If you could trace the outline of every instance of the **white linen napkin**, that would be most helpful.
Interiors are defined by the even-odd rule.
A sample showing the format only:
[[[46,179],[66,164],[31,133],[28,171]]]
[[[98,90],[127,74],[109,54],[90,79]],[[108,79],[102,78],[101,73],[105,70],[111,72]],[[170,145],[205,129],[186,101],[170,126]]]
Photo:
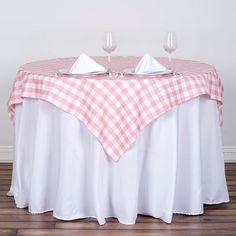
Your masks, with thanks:
[[[139,62],[135,69],[135,73],[140,74],[145,74],[157,72],[162,72],[166,71],[166,67],[165,67],[162,65],[154,58],[148,54],[145,54]]]
[[[85,54],[81,54],[72,66],[69,71],[70,73],[75,74],[80,74],[96,72],[105,71],[106,69],[102,66],[100,65],[94,60]]]

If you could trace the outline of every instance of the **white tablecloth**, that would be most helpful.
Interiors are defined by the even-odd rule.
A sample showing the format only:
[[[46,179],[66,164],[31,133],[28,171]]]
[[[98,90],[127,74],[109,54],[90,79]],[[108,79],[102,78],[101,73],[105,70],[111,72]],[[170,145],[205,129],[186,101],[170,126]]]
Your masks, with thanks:
[[[24,99],[23,104],[17,105],[16,111],[15,134],[15,156],[14,160],[12,184],[9,194],[14,196],[18,208],[29,207],[29,212],[36,213],[51,211],[56,218],[67,220],[89,217],[96,217],[100,225],[104,224],[107,217],[115,217],[123,224],[134,224],[138,214],[150,215],[161,219],[168,223],[171,222],[173,213],[179,213],[193,215],[203,213],[203,204],[216,204],[229,201],[225,177],[221,146],[221,131],[219,126],[216,102],[202,96],[175,107],[154,121],[141,131],[136,141],[118,162],[114,162],[107,157],[101,145],[97,140],[77,118],[65,112],[42,100]]]

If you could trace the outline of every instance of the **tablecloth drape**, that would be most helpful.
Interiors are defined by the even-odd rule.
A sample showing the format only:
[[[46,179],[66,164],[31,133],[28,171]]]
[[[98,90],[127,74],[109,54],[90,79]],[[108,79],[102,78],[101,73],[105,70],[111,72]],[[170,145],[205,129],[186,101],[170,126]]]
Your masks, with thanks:
[[[151,215],[170,223],[174,213],[178,213],[194,215],[203,213],[203,204],[215,204],[229,201],[225,177],[221,146],[221,133],[218,118],[217,102],[201,96],[173,108],[152,122],[140,131],[136,140],[123,155],[119,162],[114,162],[106,156],[101,144],[88,130],[86,126],[74,116],[67,113],[45,101],[34,99],[24,99],[21,104],[16,105],[15,136],[15,155],[14,159],[12,183],[9,194],[14,196],[18,208],[29,207],[29,212],[38,213],[52,210],[54,216],[60,219],[69,220],[87,217],[96,217],[100,225],[104,224],[107,217],[116,217],[121,223],[134,224],[138,214]]]

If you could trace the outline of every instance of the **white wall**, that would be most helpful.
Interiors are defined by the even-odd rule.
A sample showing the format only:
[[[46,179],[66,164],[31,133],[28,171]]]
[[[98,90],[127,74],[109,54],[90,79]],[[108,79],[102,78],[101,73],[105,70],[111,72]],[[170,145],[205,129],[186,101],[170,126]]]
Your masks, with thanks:
[[[13,130],[6,111],[6,105],[15,75],[20,65],[34,60],[70,56],[76,56],[83,52],[93,55],[105,55],[101,48],[102,31],[110,29],[116,32],[118,45],[115,55],[141,55],[147,51],[156,56],[165,56],[162,46],[164,31],[173,30],[177,32],[179,44],[175,57],[199,60],[212,64],[216,67],[225,87],[225,96],[223,138],[223,145],[228,146],[236,146],[236,14],[236,0],[124,0],[96,0],[69,0],[65,1],[55,0],[23,0],[19,1],[7,0],[0,0],[0,101],[0,146],[8,147],[13,145]]]

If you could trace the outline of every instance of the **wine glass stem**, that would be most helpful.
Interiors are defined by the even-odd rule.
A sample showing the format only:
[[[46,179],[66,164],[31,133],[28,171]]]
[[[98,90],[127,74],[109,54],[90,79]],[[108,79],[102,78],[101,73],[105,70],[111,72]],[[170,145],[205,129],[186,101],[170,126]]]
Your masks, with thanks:
[[[172,60],[171,55],[169,52],[169,58],[168,56],[169,60],[169,63],[171,63],[171,58]]]
[[[111,57],[109,53],[108,56],[108,69],[109,77],[112,77],[112,75],[110,66],[111,62]]]
[[[169,53],[169,58],[168,56],[169,62],[169,69],[171,69],[171,64],[172,60],[171,53]]]

